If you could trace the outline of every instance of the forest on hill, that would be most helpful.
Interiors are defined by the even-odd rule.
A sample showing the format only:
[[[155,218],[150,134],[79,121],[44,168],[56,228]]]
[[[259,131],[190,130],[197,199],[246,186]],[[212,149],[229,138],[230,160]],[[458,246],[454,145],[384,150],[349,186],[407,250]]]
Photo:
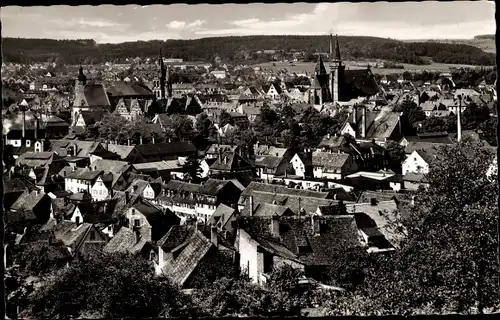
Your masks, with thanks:
[[[290,55],[294,51],[301,51],[307,54],[318,52],[326,53],[329,49],[329,36],[268,36],[218,37],[189,40],[170,40],[138,41],[115,44],[98,44],[93,40],[89,39],[79,40],[65,40],[10,38],[3,38],[3,53],[4,61],[20,63],[43,62],[57,59],[67,64],[78,64],[87,59],[92,59],[92,63],[102,63],[107,61],[122,62],[127,58],[139,57],[143,58],[156,56],[161,48],[165,58],[181,58],[187,61],[211,61],[217,56],[226,61],[238,63],[250,60],[269,59],[269,56],[259,56],[256,52],[260,50],[281,50],[285,56]],[[431,62],[457,64],[482,65],[495,65],[496,57],[495,53],[488,53],[476,47],[470,45],[429,42],[416,42],[408,43],[392,39],[356,36],[339,36],[342,58],[346,60],[367,59],[383,59],[401,63],[422,64],[427,64]]]

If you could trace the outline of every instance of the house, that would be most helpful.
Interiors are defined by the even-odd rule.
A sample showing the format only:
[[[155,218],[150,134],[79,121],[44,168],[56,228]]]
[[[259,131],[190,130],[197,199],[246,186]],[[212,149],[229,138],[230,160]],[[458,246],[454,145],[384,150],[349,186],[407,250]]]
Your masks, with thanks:
[[[356,223],[363,240],[363,244],[367,247],[367,252],[381,252],[392,251],[398,246],[398,242],[401,238],[401,234],[394,229],[394,224],[399,216],[399,211],[397,202],[393,199],[382,201],[375,198],[371,198],[369,203],[365,203],[345,204],[346,212],[354,215]]]
[[[241,155],[239,153],[232,151],[225,152],[219,152],[219,155],[214,163],[210,167],[210,174],[214,175],[235,174],[233,173],[241,174],[245,174],[251,176],[253,175],[253,168],[251,163]]]
[[[337,152],[337,153],[316,152],[312,154],[312,162],[311,164],[314,178],[323,179],[331,179],[335,180],[340,179],[349,174],[356,171],[358,169],[357,165],[350,154],[342,153]]]
[[[122,226],[118,231],[114,237],[105,245],[102,251],[106,253],[130,254],[133,255],[141,255],[145,257],[149,252],[151,248],[151,243],[141,237],[138,233],[131,229],[126,227]]]
[[[353,215],[345,215],[319,216],[314,214],[300,217],[274,216],[269,218],[255,217],[241,217],[238,221],[238,227],[235,245],[240,255],[240,269],[255,283],[266,283],[270,272],[275,268],[286,264],[304,271],[306,275],[315,278],[320,277],[334,262],[339,254],[343,254],[346,249],[361,246],[358,237],[358,232]]]
[[[450,136],[447,132],[435,132],[431,133],[420,133],[415,136],[409,136],[403,137],[400,141],[401,146],[405,147],[405,153],[410,154],[413,150],[421,148],[430,147],[434,144],[444,145],[445,144],[452,144],[454,143]]]
[[[255,167],[257,172],[257,176],[261,179],[269,181],[273,179],[278,171],[279,168],[283,160],[283,157],[278,156],[260,155],[255,156]]]
[[[166,114],[156,114],[152,120],[152,123],[157,124],[159,124],[163,130],[168,130],[172,128],[172,125],[173,123],[170,117]]]
[[[120,99],[116,106],[116,107],[113,113],[121,116],[130,121],[133,121],[139,117],[147,114],[149,106],[153,103],[153,100],[135,99]]]
[[[280,86],[273,83],[270,83],[272,84],[262,86],[262,90],[264,93],[266,97],[271,99],[276,100],[280,99],[280,97],[283,91],[282,90]]]
[[[338,152],[339,150],[344,151],[348,151],[348,149],[344,148],[344,146],[347,142],[344,136],[335,134],[336,135],[327,134],[327,135],[323,137],[317,148],[326,151]]]
[[[423,149],[415,150],[403,161],[402,166],[402,174],[404,175],[409,172],[416,173],[420,173],[425,174],[429,172],[430,166],[434,162],[438,159],[440,150],[440,146],[433,146],[428,148]]]
[[[93,170],[91,166],[87,168],[66,167],[59,173],[65,180],[65,190],[74,193],[84,192],[91,193],[91,188],[94,184],[97,179],[103,172],[102,170]]]
[[[229,180],[222,180],[210,179],[201,185],[172,180],[167,183],[163,188],[162,195],[155,200],[159,205],[172,211],[181,217],[186,217],[197,218],[201,221],[208,221],[213,214],[220,203],[223,203],[229,206],[235,206],[237,203],[242,190],[233,182]]]
[[[52,230],[54,234],[55,239],[62,242],[64,246],[66,246],[72,255],[79,255],[84,256],[101,250],[106,245],[107,241],[106,237],[93,225],[89,223],[75,223],[71,221],[64,220],[59,222],[56,222]]]
[[[22,230],[23,227],[27,227],[36,224],[41,224],[46,223],[53,214],[50,197],[45,193],[37,189],[31,191],[27,190],[11,205],[10,210],[6,214],[6,224],[16,230]]]
[[[236,222],[239,215],[237,209],[228,206],[222,203],[220,203],[217,208],[208,221],[208,225],[216,227],[218,232],[224,234],[226,239],[231,239],[235,236],[236,232]]]
[[[102,110],[93,110],[91,111],[79,111],[78,114],[75,114],[76,121],[71,128],[72,132],[78,134],[83,134],[88,126],[94,125],[98,120],[99,122],[108,111]]]
[[[184,242],[166,253],[161,249],[159,250],[158,265],[155,266],[158,273],[162,274],[169,278],[172,283],[183,288],[195,288],[213,282],[220,276],[226,276],[220,273],[218,269],[227,270],[232,268],[234,256],[234,251],[224,246],[221,242],[217,233],[216,228],[212,228],[210,235],[207,237],[200,230],[195,231],[193,235]],[[217,264],[218,268],[211,267],[209,267]]]
[[[128,222],[128,228],[139,232],[140,237],[146,241],[151,242],[159,240],[170,228],[173,225],[179,224],[180,218],[176,217],[172,212],[168,210],[164,212],[158,207],[152,203],[146,200],[138,202],[128,209],[124,215]]]
[[[197,155],[197,149],[191,142],[187,141],[169,141],[171,142],[148,144],[140,144],[135,146],[135,148],[138,152],[138,153],[142,158],[142,162],[149,162],[167,160],[175,160],[179,157],[187,157]]]

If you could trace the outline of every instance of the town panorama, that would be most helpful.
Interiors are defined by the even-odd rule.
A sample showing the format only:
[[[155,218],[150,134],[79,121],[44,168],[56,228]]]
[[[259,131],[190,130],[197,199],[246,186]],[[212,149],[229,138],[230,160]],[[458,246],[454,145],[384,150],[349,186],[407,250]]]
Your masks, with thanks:
[[[86,318],[259,317],[362,315],[487,314],[500,312],[499,287],[497,187],[497,77],[493,4],[485,1],[445,3],[402,3],[150,6],[3,8],[2,117],[4,254],[6,319]],[[154,13],[166,12],[161,24]],[[141,26],[129,26],[130,21],[141,21]]]

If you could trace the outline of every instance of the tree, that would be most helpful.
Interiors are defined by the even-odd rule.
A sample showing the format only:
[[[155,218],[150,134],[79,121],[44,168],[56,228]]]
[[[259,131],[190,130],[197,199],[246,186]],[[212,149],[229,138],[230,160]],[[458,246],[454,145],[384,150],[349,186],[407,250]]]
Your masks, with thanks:
[[[130,138],[129,133],[129,129],[131,125],[125,118],[119,115],[113,114],[107,114],[99,121],[95,123],[98,127],[100,141],[117,141],[120,143],[126,142]]]
[[[234,125],[234,121],[233,119],[229,113],[223,110],[220,115],[220,126],[223,127],[227,124]]]
[[[489,150],[478,144],[461,143],[455,146],[444,148],[437,161],[433,165],[426,177],[429,184],[429,189],[419,189],[415,195],[415,204],[406,216],[401,217],[400,221],[405,227],[405,238],[401,241],[400,246],[392,255],[381,258],[373,269],[364,286],[353,294],[360,297],[357,307],[363,314],[414,314],[420,312],[448,313],[453,312],[482,312],[500,305],[498,293],[499,288],[498,261],[497,208],[496,195],[498,188],[498,176],[487,178],[486,173],[493,156]]]
[[[405,148],[402,146],[397,142],[392,140],[388,140],[385,145],[385,147],[389,154],[390,160],[390,167],[393,171],[397,173],[401,173],[402,167],[402,163],[405,159],[406,157],[405,152]]]
[[[176,114],[172,115],[172,126],[174,134],[181,139],[189,140],[193,137],[192,136],[194,130],[193,126],[193,122],[185,115],[179,114]]]
[[[184,180],[185,180],[192,183],[199,183],[203,171],[201,167],[201,162],[199,158],[191,156],[187,158],[186,162],[182,165],[184,172]]]
[[[184,309],[188,302],[180,291],[165,278],[154,277],[154,271],[147,261],[130,256],[96,254],[85,260],[77,261],[67,268],[60,270],[51,282],[33,296],[31,314],[36,317],[50,318],[61,317],[65,318],[76,317],[89,312],[98,312],[100,317],[122,318],[127,317],[142,317],[175,316]]]
[[[201,135],[206,138],[208,138],[212,137],[216,135],[216,129],[212,122],[206,113],[201,113],[197,118],[195,126],[196,130]]]

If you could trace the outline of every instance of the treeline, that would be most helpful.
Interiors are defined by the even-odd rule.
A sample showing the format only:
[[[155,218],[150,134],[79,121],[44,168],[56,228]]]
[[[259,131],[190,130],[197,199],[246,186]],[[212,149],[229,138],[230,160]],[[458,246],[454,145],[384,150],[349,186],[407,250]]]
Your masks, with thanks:
[[[162,48],[165,58],[180,58],[190,61],[196,60],[211,61],[217,56],[226,61],[230,61],[234,63],[258,59],[257,50],[277,50],[286,55],[291,55],[293,50],[309,53],[316,52],[329,52],[329,36],[324,36],[255,36],[233,37],[215,37],[191,40],[143,41],[128,42],[117,44],[97,44],[92,40],[62,40],[7,38],[3,38],[3,53],[5,61],[26,63],[47,61],[51,57],[58,57],[69,64],[77,64],[91,57],[94,63],[102,63],[108,61],[121,62],[130,57],[155,57]],[[460,44],[448,44],[432,42],[423,42],[407,43],[397,40],[371,37],[349,36],[339,36],[343,60],[364,58],[375,59],[384,59],[402,63],[422,64],[429,63],[429,59],[435,62],[444,63],[459,63],[475,65],[495,65],[495,54],[484,52],[480,49],[472,46]]]
[[[495,35],[493,34],[489,34],[485,35],[478,35],[473,38],[479,40],[485,39],[488,39],[495,40]]]

